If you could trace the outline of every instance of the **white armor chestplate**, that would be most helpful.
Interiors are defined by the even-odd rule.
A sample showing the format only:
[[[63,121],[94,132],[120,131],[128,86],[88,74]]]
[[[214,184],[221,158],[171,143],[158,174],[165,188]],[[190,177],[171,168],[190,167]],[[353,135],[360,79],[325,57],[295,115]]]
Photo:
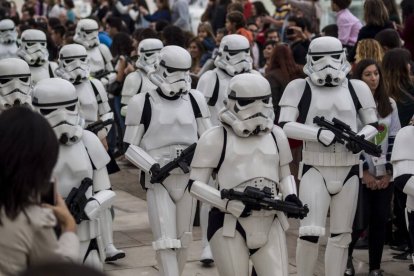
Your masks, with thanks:
[[[213,70],[215,71],[218,77],[219,85],[218,97],[215,106],[212,106],[208,105],[210,111],[212,124],[215,126],[221,125],[221,122],[218,117],[219,112],[225,107],[224,102],[227,98],[227,89],[229,85],[229,83],[232,77],[223,72],[221,69],[217,69]]]
[[[97,100],[90,82],[91,81],[87,80],[75,86],[79,101],[80,105],[80,116],[85,119],[86,125],[86,126],[91,123],[96,122],[98,119],[98,105]]]
[[[32,66],[30,66],[31,76],[32,84],[34,85],[41,80],[50,78],[49,66],[49,62],[45,62],[44,64],[38,67]]]
[[[60,145],[59,151],[60,149],[58,160],[56,165],[54,169],[54,175],[57,180],[57,189],[58,193],[62,195],[63,199],[67,197],[73,187],[79,187],[83,179],[87,177],[93,179],[93,170],[90,159],[84,144],[83,141],[79,141],[79,142],[70,146]],[[91,188],[90,193],[87,197],[88,198],[92,196],[92,190]]]
[[[315,86],[311,84],[312,96],[310,107],[305,124],[309,125],[313,125],[313,119],[315,116],[319,116],[331,121],[333,118],[337,118],[350,126],[353,131],[357,132],[357,113],[355,109],[354,103],[348,89],[346,81],[341,86],[329,88]],[[340,165],[347,166],[354,165],[359,163],[359,154],[354,154],[347,149],[343,144],[336,143],[328,147],[324,146],[318,142],[314,142],[306,141],[304,144],[302,161],[306,164],[320,166],[331,166]]]
[[[140,146],[156,159],[154,156],[155,150],[159,156],[162,155],[173,154],[172,158],[176,157],[175,149],[171,149],[170,146],[179,145],[190,145],[198,140],[197,131],[197,126],[189,95],[182,95],[179,99],[173,100],[164,99],[158,95],[156,91],[150,91],[151,97],[150,96],[151,107],[151,120],[148,128],[141,141]],[[179,146],[177,150],[183,149],[183,146]],[[158,160],[162,163],[164,161]]]
[[[15,42],[14,43],[8,44],[0,44],[0,59],[9,58],[16,58],[17,56],[17,52],[18,48]]]
[[[255,135],[245,138],[237,137],[232,130],[227,130],[227,143],[225,157],[217,176],[219,185],[221,189],[227,189],[236,188],[241,191],[247,186],[255,186],[261,189],[265,186],[271,187],[275,195],[275,184],[279,182],[279,154],[274,140],[271,134],[265,135]]]
[[[90,67],[90,72],[93,73],[103,70],[106,70],[106,66],[105,61],[99,47],[98,46],[91,49],[87,49],[88,59],[88,63]]]

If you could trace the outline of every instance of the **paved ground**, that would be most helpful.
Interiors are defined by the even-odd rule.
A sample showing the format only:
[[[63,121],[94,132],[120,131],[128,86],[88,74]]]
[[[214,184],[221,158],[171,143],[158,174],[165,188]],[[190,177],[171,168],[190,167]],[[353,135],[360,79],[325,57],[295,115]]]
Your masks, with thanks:
[[[151,246],[152,236],[147,215],[147,208],[145,200],[145,194],[137,182],[137,170],[125,164],[121,166],[121,171],[111,176],[112,184],[114,189],[117,193],[117,198],[114,205],[116,214],[114,225],[114,240],[117,247],[123,249],[126,253],[126,257],[114,263],[105,265],[105,269],[108,275],[115,276],[135,276],[139,275],[152,276],[158,275],[158,270],[155,258],[155,253]],[[202,266],[198,259],[201,253],[201,236],[199,227],[194,227],[193,234],[194,240],[190,248],[189,258],[183,274],[185,276],[215,276],[219,274],[214,266],[206,268]],[[396,262],[392,260],[392,252],[387,247],[384,252],[382,268],[387,276],[394,275],[399,276],[410,275],[414,275],[414,272],[408,272],[408,262]],[[290,275],[296,275],[295,257],[295,249],[298,232],[298,222],[294,220],[290,220],[291,227],[287,234],[289,253]],[[354,255],[354,263],[358,276],[368,275],[368,255],[367,250],[355,250]],[[320,276],[324,275],[323,262],[326,237],[321,242],[322,246],[320,252],[317,268],[314,274]]]

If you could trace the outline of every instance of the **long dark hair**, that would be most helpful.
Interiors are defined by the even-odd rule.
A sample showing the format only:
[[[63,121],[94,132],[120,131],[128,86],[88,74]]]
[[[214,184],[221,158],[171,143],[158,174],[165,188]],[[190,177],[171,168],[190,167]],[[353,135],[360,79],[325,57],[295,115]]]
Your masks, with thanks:
[[[14,220],[24,209],[30,205],[39,203],[40,195],[46,192],[50,187],[51,174],[57,160],[59,146],[55,133],[45,118],[25,107],[15,107],[0,113],[0,192],[0,210],[4,210],[6,215],[9,219]]]
[[[111,46],[111,53],[113,57],[117,57],[123,55],[129,56],[133,49],[133,45],[132,47],[133,42],[130,36],[124,32],[120,32],[115,35]]]
[[[386,52],[383,58],[382,62],[382,66],[384,78],[385,87],[387,92],[393,99],[397,101],[401,101],[404,95],[410,98],[414,98],[409,94],[409,90],[413,88],[413,82],[411,81],[410,74],[408,70],[408,65],[411,59],[411,53],[407,49],[401,48],[395,48],[397,49],[392,49]]]
[[[368,66],[375,65],[379,73],[379,83],[377,88],[373,96],[376,102],[377,106],[378,113],[383,119],[387,116],[392,113],[392,107],[384,86],[384,82],[381,69],[377,62],[371,59],[364,59],[359,62],[356,67],[354,71],[353,78],[356,79],[362,80],[363,72]]]
[[[276,69],[280,69],[280,73],[279,76],[284,85],[287,85],[290,81],[299,77],[302,75],[302,67],[295,63],[292,52],[290,48],[287,44],[276,44],[273,50],[271,55],[269,67],[266,71],[270,73],[270,75],[272,70]]]

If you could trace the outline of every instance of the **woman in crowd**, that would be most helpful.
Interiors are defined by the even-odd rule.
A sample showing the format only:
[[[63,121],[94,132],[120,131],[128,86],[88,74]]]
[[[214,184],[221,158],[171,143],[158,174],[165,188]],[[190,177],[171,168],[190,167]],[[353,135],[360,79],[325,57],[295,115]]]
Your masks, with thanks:
[[[56,163],[59,149],[56,136],[49,124],[40,114],[35,113],[28,108],[16,107],[3,112],[0,116],[0,166],[0,248],[4,250],[0,256],[0,275],[17,275],[28,267],[47,261],[67,259],[77,260],[79,253],[79,240],[75,234],[76,228],[76,222],[69,212],[62,198],[54,193],[53,185],[51,181],[52,171]],[[49,195],[49,201],[56,201],[55,206],[41,204],[47,202],[42,199],[42,195]],[[62,233],[58,241],[54,229],[57,219]]]
[[[302,70],[302,66],[295,63],[291,49],[288,44],[276,44],[271,55],[269,66],[264,77],[270,82],[272,97],[272,101],[275,114],[275,122],[278,122],[279,113],[280,111],[279,102],[285,88],[290,81],[299,78],[304,78],[305,76]],[[292,151],[293,160],[290,164],[290,169],[293,176],[297,177],[298,173],[299,163],[301,159],[301,141],[289,139],[289,143]]]
[[[352,241],[349,246],[346,275],[354,275],[355,271],[352,262],[352,257],[354,246],[362,232],[368,227],[369,229],[368,247],[369,251],[369,266],[370,276],[379,276],[383,275],[380,269],[382,255],[386,232],[386,224],[389,217],[389,213],[393,189],[391,184],[392,172],[392,166],[390,160],[394,139],[397,133],[401,127],[398,115],[397,105],[394,99],[388,97],[384,85],[380,67],[376,61],[369,59],[364,59],[359,62],[354,71],[353,78],[361,80],[367,84],[371,91],[377,106],[377,114],[379,121],[378,133],[374,139],[374,143],[381,146],[383,154],[382,158],[387,163],[378,162],[379,159],[363,153],[364,164],[364,168],[358,203],[358,210],[356,214],[352,236]]]
[[[380,43],[374,39],[364,39],[359,42],[357,47],[356,50],[355,61],[355,65],[361,61],[362,60],[367,59],[371,59],[375,61],[379,64],[381,63],[384,53],[383,49]]]
[[[202,42],[200,42],[198,38],[194,38],[190,41],[188,49],[192,59],[192,65],[190,71],[191,74],[197,75],[203,65],[202,60],[202,58],[205,52],[204,46],[203,46]]]
[[[364,4],[364,17],[365,25],[360,30],[358,36],[357,41],[354,47],[350,52],[348,59],[353,62],[354,60],[356,48],[359,42],[364,39],[374,38],[376,34],[382,30],[389,28],[394,28],[393,24],[389,19],[389,15],[387,9],[384,4],[382,0],[366,0]]]
[[[273,50],[276,44],[276,41],[271,40],[267,40],[269,41],[266,41],[263,47],[263,61],[261,65],[262,65],[259,69],[258,71],[264,76],[269,67]]]

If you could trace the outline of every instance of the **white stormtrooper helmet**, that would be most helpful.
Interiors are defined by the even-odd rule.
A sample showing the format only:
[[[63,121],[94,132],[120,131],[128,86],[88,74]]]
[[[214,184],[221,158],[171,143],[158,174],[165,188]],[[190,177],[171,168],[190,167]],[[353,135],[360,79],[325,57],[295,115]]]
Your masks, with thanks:
[[[243,36],[235,34],[231,34],[223,37],[220,44],[217,56],[214,63],[217,67],[225,71],[228,75],[233,76],[237,75],[237,74],[250,72],[252,69],[252,59],[250,55],[250,45],[248,40]]]
[[[153,70],[154,69],[154,65],[157,61],[157,59],[159,55],[159,53],[164,46],[161,40],[149,38],[150,39],[145,39],[140,42],[138,46],[138,51],[137,51],[139,56],[136,63],[137,68],[139,68],[143,70],[147,73]]]
[[[225,102],[225,108],[220,112],[219,116],[221,121],[231,126],[237,135],[241,137],[247,137],[251,135],[262,135],[268,133],[272,130],[275,115],[274,112],[271,97],[271,91],[269,82],[263,77],[259,75],[250,73],[242,73],[232,78],[229,84],[228,91],[228,98]]]
[[[83,45],[86,49],[91,49],[98,46],[100,44],[98,36],[99,30],[99,26],[97,22],[95,20],[91,19],[81,19],[77,24],[76,30],[73,39],[76,43]]]
[[[310,78],[313,83],[318,86],[337,86],[343,82],[351,68],[349,63],[346,58],[346,53],[340,41],[336,38],[327,36],[314,39],[310,44],[307,56],[307,62],[303,70]]]
[[[81,121],[79,113],[78,99],[75,88],[71,83],[66,80],[58,78],[52,78],[39,81],[34,88],[33,92],[32,103],[33,107],[43,115],[47,119],[54,130],[60,142],[65,145],[72,145],[80,141],[83,131],[82,127],[79,125]]]
[[[31,89],[31,74],[30,69],[28,65],[25,61],[17,58],[8,58],[0,60],[0,110],[5,110],[13,106],[22,105],[30,105],[31,101],[30,91]]]
[[[9,19],[5,19],[0,21],[0,43],[3,44],[10,44],[16,42],[18,34],[16,30],[15,25],[13,21]]]
[[[62,47],[59,53],[58,67],[55,72],[57,76],[69,81],[74,84],[78,84],[85,80],[89,77],[89,68],[86,50],[84,46],[77,44],[69,44]]]
[[[47,62],[49,55],[47,48],[47,42],[45,33],[42,31],[34,29],[30,29],[23,32],[21,36],[21,44],[17,52],[18,56],[27,62],[31,66],[40,66]]]
[[[190,54],[184,48],[177,46],[166,46],[160,51],[158,59],[154,66],[155,69],[148,74],[149,79],[157,86],[166,97],[178,97],[179,95],[187,93],[191,88],[191,80],[189,72],[192,61]]]

